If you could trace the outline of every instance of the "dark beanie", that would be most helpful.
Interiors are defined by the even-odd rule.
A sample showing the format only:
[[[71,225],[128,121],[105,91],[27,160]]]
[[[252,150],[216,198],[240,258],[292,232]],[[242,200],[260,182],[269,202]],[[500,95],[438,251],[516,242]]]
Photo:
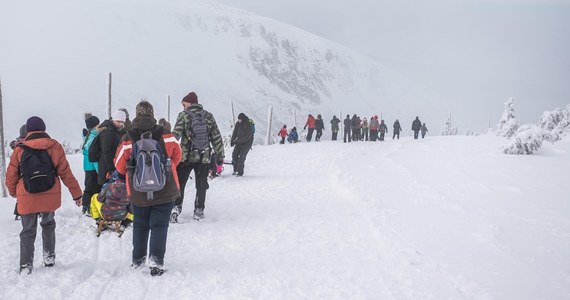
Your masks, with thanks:
[[[36,116],[33,116],[28,119],[26,123],[26,130],[29,134],[29,132],[38,131],[44,131],[46,130],[46,126],[43,120],[40,118]]]
[[[143,100],[144,101],[139,102],[136,107],[136,117],[140,117],[145,116],[150,117],[154,117],[153,107],[151,103],[147,101]]]
[[[184,102],[192,104],[198,103],[198,98],[195,92],[191,92],[183,98],[182,102]]]
[[[86,127],[87,129],[91,129],[98,125],[99,125],[100,121],[96,116],[91,116],[85,120]]]
[[[243,121],[247,120],[247,116],[243,113],[241,113],[238,115],[238,119],[242,120]]]
[[[25,124],[21,126],[19,132],[20,130],[20,134],[19,137],[21,138],[25,138],[27,134],[26,126]]]

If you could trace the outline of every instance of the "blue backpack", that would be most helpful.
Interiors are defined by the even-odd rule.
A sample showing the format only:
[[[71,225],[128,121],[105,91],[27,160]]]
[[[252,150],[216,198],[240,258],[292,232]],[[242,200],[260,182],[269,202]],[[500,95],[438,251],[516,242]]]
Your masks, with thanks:
[[[137,140],[137,132],[129,131],[128,133],[133,143],[131,158],[128,164],[129,174],[135,191],[147,193],[147,200],[152,201],[154,198],[154,192],[162,190],[165,186],[171,166],[170,161],[166,156],[161,143],[153,138],[152,132],[148,131],[141,134]]]

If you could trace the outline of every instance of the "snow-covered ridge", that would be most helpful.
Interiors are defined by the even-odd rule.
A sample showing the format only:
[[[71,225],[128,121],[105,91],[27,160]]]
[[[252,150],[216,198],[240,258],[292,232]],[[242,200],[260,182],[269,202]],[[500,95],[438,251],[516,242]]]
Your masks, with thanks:
[[[101,117],[105,115],[106,87],[105,73],[113,72],[113,96],[115,107],[126,107],[132,111],[140,98],[146,98],[155,104],[156,116],[167,116],[165,100],[167,94],[172,97],[171,120],[180,109],[176,104],[188,91],[195,90],[206,108],[215,114],[224,131],[230,119],[228,105],[230,100],[234,101],[237,111],[242,111],[255,119],[261,136],[265,136],[267,107],[274,106],[274,129],[285,123],[291,125],[294,108],[300,124],[308,113],[322,113],[326,121],[339,112],[366,116],[383,113],[389,124],[394,119],[407,120],[419,115],[425,120],[440,120],[445,112],[427,91],[410,80],[357,52],[291,26],[211,1],[130,1],[105,0],[88,2],[58,0],[47,3],[40,1],[4,4],[0,13],[0,33],[3,37],[3,46],[0,50],[0,65],[2,72],[3,93],[6,102],[4,110],[8,112],[7,132],[15,132],[28,116],[36,114],[45,118],[51,132],[57,137],[71,140],[78,135],[65,128],[82,128],[82,112],[91,111]],[[65,107],[68,118],[63,119],[42,109],[45,104],[57,110]],[[31,4],[37,9],[29,10]]]

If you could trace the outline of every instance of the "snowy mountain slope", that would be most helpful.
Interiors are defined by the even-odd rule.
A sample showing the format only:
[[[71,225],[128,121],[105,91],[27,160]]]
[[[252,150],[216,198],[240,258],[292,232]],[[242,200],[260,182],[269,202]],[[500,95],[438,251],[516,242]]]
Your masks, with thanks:
[[[199,222],[191,221],[189,205],[184,208],[180,223],[170,226],[165,262],[168,271],[162,278],[151,278],[145,270],[129,269],[132,233],[128,230],[121,239],[106,233],[98,239],[94,235],[93,221],[81,216],[68,194],[64,193],[64,205],[57,213],[57,264],[52,270],[39,266],[30,277],[17,275],[19,223],[12,221],[13,200],[7,198],[0,202],[0,268],[0,298],[23,299],[39,295],[51,299],[99,299],[123,295],[128,299],[201,298],[211,299],[228,298],[287,299],[310,298],[344,299],[349,298],[384,299],[562,299],[570,297],[569,241],[570,223],[568,217],[569,174],[561,167],[569,164],[570,143],[566,140],[545,147],[534,156],[505,156],[499,151],[505,140],[494,136],[436,137],[418,141],[407,138],[379,143],[303,143],[292,145],[256,146],[249,154],[244,178],[235,178],[227,168],[221,177],[212,181],[206,204],[206,219]],[[75,174],[82,181],[81,156],[68,156]],[[36,253],[36,265],[41,263],[40,253]],[[186,193],[195,192],[191,183]],[[39,235],[35,249],[41,249]]]
[[[106,72],[113,72],[113,90],[114,108],[126,107],[132,112],[139,98],[146,98],[156,105],[156,116],[166,117],[166,95],[172,95],[171,119],[175,119],[181,97],[195,89],[206,108],[214,112],[223,128],[227,128],[230,117],[228,103],[234,101],[237,112],[244,112],[256,120],[261,137],[266,135],[268,106],[274,106],[274,129],[286,124],[292,125],[294,109],[298,126],[303,124],[308,113],[323,114],[327,126],[333,114],[357,114],[368,117],[382,113],[389,123],[399,117],[405,128],[417,114],[436,131],[447,113],[435,97],[424,88],[382,65],[352,50],[288,25],[210,1],[105,0],[86,3],[67,0],[50,1],[2,2],[0,12],[0,33],[2,40],[0,51],[0,66],[6,118],[6,135],[16,131],[29,115],[42,115],[55,137],[74,141],[82,125],[82,112],[91,111],[101,118],[106,114]]]

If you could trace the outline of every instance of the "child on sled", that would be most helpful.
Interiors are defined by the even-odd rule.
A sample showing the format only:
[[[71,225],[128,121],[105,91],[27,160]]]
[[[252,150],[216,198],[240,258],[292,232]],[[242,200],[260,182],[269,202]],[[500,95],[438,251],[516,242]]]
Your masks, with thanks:
[[[93,195],[91,199],[91,215],[96,222],[97,228],[97,236],[101,235],[101,232],[107,229],[113,230],[121,236],[125,229],[132,223],[133,219],[132,209],[128,198],[125,180],[118,178],[118,173],[114,172],[110,179],[102,187],[101,192]]]

